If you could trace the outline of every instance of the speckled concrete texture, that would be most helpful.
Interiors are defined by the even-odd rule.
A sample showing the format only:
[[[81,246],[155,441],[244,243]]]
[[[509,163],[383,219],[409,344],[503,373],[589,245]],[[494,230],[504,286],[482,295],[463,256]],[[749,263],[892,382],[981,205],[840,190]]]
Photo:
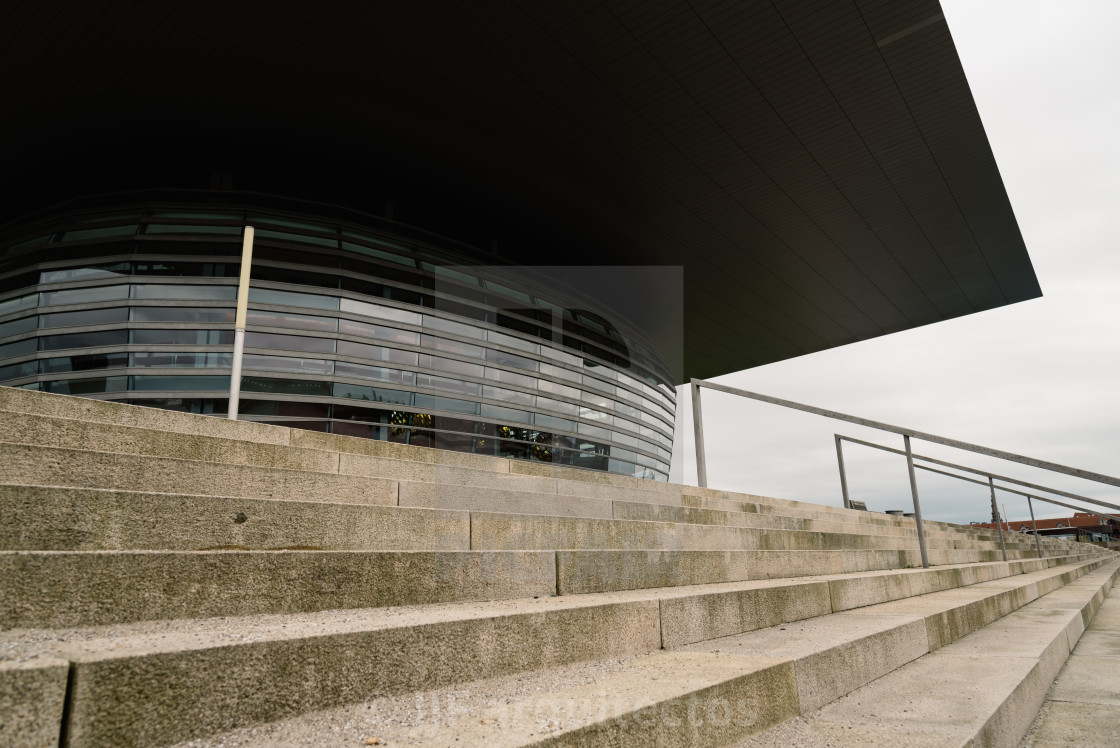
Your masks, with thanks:
[[[470,517],[469,512],[329,502],[283,501],[224,496],[207,496],[78,488],[0,485],[0,550],[112,550],[135,549],[166,550],[272,550],[297,548],[327,550],[470,550]]]
[[[369,477],[207,462],[180,459],[0,443],[0,483],[174,493],[189,489],[191,493],[218,496],[289,499],[309,501],[343,501],[388,505],[397,504],[397,481]]]
[[[356,608],[476,600],[519,598],[555,594],[555,563],[551,552],[460,552],[250,551],[181,552],[163,551],[45,552],[0,552],[0,578],[6,580],[0,606],[0,628],[83,626],[142,620],[305,612],[336,608]]]
[[[16,748],[54,748],[59,740],[69,665],[68,661],[47,657],[36,657],[19,661],[0,661],[0,745]]]

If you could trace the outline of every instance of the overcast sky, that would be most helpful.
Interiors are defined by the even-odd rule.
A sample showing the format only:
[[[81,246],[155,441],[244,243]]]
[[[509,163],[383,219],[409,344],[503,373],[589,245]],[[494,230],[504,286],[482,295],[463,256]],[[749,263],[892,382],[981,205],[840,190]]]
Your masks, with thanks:
[[[717,378],[725,384],[1112,475],[1120,475],[1120,140],[1120,47],[1114,36],[1120,25],[1120,1],[1101,0],[942,0],[942,5],[1045,296],[1038,299]],[[901,448],[900,437],[705,390],[704,407],[709,486],[841,506],[833,434],[837,432]],[[903,458],[848,444],[846,452],[850,494],[875,510],[910,509],[909,483]],[[988,489],[918,471],[924,517],[963,523],[990,519]],[[1120,504],[1119,489],[915,441],[915,451]],[[679,387],[680,414],[672,480],[696,485],[689,390]],[[1022,498],[1000,493],[1012,521],[1028,515]],[[1036,503],[1037,516],[1068,516],[1068,510]]]

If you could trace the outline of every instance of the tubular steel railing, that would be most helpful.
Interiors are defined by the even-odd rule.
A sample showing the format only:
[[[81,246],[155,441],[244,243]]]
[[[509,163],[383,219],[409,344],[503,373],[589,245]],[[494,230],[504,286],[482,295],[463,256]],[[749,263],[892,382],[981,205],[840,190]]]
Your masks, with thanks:
[[[971,473],[985,477],[988,481],[983,481],[915,463],[914,468],[972,483],[989,487],[991,493],[993,517],[1000,535],[1001,548],[1006,561],[1006,551],[1003,540],[1002,525],[1009,520],[1000,517],[995,497],[996,490],[1025,497],[1031,517],[1033,532],[1039,557],[1043,556],[1038,535],[1038,529],[1033,510],[1032,499],[1095,515],[1120,522],[1120,516],[1070,504],[1047,497],[1028,493],[995,483],[996,479],[1005,481],[1047,492],[1116,509],[1120,508],[1106,502],[1048,487],[1022,481],[986,471],[914,453],[912,456],[915,461],[927,462]],[[905,451],[839,434],[834,435],[838,447],[844,441],[899,455],[905,455]],[[844,468],[842,452],[838,452],[841,473],[843,476]],[[847,489],[844,485],[845,502],[848,502]]]
[[[698,485],[703,488],[708,486],[705,455],[700,390],[704,388],[896,434],[903,436],[903,449],[899,450],[835,434],[844,507],[851,508],[843,456],[842,441],[850,441],[906,456],[922,565],[925,569],[929,565],[915,472],[915,468],[936,472],[989,486],[994,517],[999,518],[995,495],[995,479],[1022,486],[1115,509],[1120,507],[1098,500],[926,457],[915,456],[911,446],[911,438],[1110,485],[1120,487],[1120,478],[915,430],[714,383],[705,380],[691,379],[691,385]],[[914,459],[987,476],[987,483],[914,464]],[[1075,509],[1079,508],[1050,499],[1000,486],[1000,490],[1027,496],[1029,502],[1033,498]],[[1005,561],[1006,554],[1001,521],[996,522]],[[1041,546],[1036,532],[1036,545],[1041,556]]]

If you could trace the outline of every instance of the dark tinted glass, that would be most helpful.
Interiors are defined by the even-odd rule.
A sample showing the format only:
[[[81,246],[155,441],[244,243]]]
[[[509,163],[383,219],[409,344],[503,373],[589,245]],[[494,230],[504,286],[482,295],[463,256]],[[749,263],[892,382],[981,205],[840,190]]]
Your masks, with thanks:
[[[0,280],[0,293],[5,293],[19,289],[35,285],[38,281],[38,273],[30,272],[7,277]]]
[[[247,314],[247,325],[255,327],[275,327],[334,332],[337,328],[337,319],[330,317],[323,317],[290,313],[254,310],[249,310]]]
[[[39,370],[39,361],[30,361],[28,362],[5,366],[0,366],[0,382],[28,376],[33,376],[37,374]]]
[[[121,352],[119,353],[95,354],[51,358],[42,360],[42,373],[51,373],[128,367],[128,353]]]
[[[233,345],[234,331],[228,330],[132,330],[132,343],[147,345]]]
[[[228,410],[228,399],[158,398],[149,399],[131,399],[127,401],[129,404],[199,414],[225,414]],[[246,402],[242,401],[242,410]]]
[[[330,382],[307,380],[277,379],[269,378],[244,376],[242,380],[242,390],[249,392],[261,392],[295,394],[309,396],[330,396]]]
[[[174,260],[160,260],[156,261],[139,261],[134,264],[134,274],[139,275],[174,277],[237,277],[239,273],[239,265],[234,263],[211,263]]]
[[[204,300],[236,300],[237,287],[232,285],[201,285],[155,284],[142,284],[132,286],[132,298],[161,300],[166,299]]]
[[[0,338],[25,332],[36,329],[37,325],[37,316],[31,316],[0,323]]]
[[[128,307],[114,307],[112,308],[45,314],[40,316],[40,327],[46,328],[97,324],[102,325],[128,321]]]
[[[280,401],[249,399],[240,401],[239,412],[249,415],[324,418],[328,417],[329,405],[325,403],[308,403],[292,401]]]
[[[41,271],[39,281],[41,283],[58,283],[82,280],[127,276],[131,274],[131,262],[119,262],[117,263],[95,265],[73,268]]]
[[[45,306],[84,303],[128,298],[129,285],[114,285],[88,288],[70,289],[55,291],[45,291],[40,294],[40,305]]]
[[[138,375],[131,377],[133,389],[139,391],[178,391],[205,390],[228,391],[230,384],[230,376],[176,376]]]
[[[209,353],[145,352],[131,353],[131,366],[141,368],[167,367],[186,368],[213,368],[230,367],[232,363],[232,353]]]
[[[294,292],[270,289],[251,288],[249,292],[249,302],[253,304],[270,304],[303,307],[318,309],[335,310],[339,309],[339,297]]]
[[[60,394],[81,395],[111,392],[121,392],[127,390],[127,377],[122,376],[114,377],[98,377],[68,380],[60,380],[42,383],[44,391]]]
[[[333,383],[333,397],[408,405],[411,404],[412,393],[402,391],[337,382]]]
[[[137,322],[182,322],[205,323],[233,323],[235,318],[235,310],[231,308],[224,309],[216,308],[190,307],[178,308],[156,307],[131,307],[131,320]]]
[[[0,360],[11,357],[35,352],[37,349],[37,338],[29,338],[11,343],[0,345]]]
[[[262,348],[295,351],[304,351],[326,353],[333,353],[335,349],[335,341],[330,338],[320,338],[269,333],[247,332],[245,336],[245,347]]]
[[[128,330],[110,330],[108,331],[96,331],[39,337],[41,350],[50,350],[115,345],[125,345],[128,341]]]
[[[247,370],[261,370],[326,375],[334,374],[334,362],[329,360],[249,354],[245,354],[243,358],[243,368]]]
[[[339,288],[339,277],[295,269],[270,267],[253,265],[251,279],[284,283],[318,286],[325,288]]]
[[[336,376],[367,379],[411,385],[414,381],[415,376],[413,372],[341,361],[337,361],[334,368]]]

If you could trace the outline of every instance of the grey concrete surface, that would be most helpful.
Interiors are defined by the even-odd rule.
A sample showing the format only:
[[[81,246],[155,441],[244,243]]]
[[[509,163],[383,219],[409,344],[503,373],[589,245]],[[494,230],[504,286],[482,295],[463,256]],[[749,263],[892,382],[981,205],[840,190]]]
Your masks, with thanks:
[[[85,626],[143,620],[305,612],[329,609],[360,608],[554,595],[556,589],[554,556],[548,552],[409,552],[255,551],[176,552],[162,551],[43,552],[0,552],[0,578],[5,580],[3,596],[0,600],[0,628]]]
[[[156,457],[0,443],[0,483],[85,488],[98,488],[159,493],[176,493],[188,489],[193,493],[205,495],[287,499],[310,501],[342,501],[396,506],[397,500],[397,481],[375,478]]]
[[[58,745],[69,666],[66,660],[47,657],[37,657],[32,659],[17,661],[0,661],[0,745],[16,748],[53,748]]]
[[[103,489],[0,485],[0,550],[277,550],[281,549],[356,550],[470,550],[470,516],[468,512],[374,505],[123,491]]]
[[[154,429],[0,411],[0,432],[6,442],[49,447],[165,457],[240,465],[249,465],[333,473],[338,473],[339,456],[336,452],[204,435],[186,434]]]
[[[770,658],[737,657],[674,652],[637,660],[602,681],[544,694],[483,712],[457,724],[420,733],[414,744],[422,746],[471,745],[501,748],[530,745],[633,746],[726,745],[797,714],[797,695],[790,663]]]

